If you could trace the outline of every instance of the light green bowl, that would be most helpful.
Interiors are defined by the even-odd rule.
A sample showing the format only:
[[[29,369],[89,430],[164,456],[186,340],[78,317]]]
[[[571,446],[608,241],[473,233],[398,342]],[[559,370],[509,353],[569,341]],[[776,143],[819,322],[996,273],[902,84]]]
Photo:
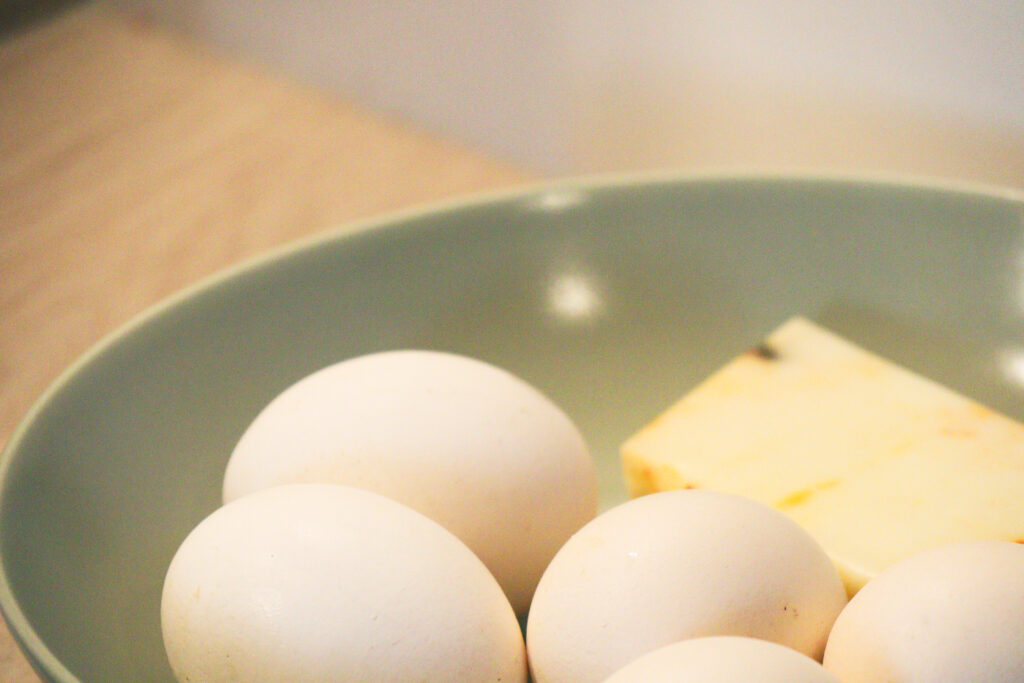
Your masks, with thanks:
[[[159,631],[159,595],[166,565],[185,534],[218,505],[221,475],[235,440],[262,406],[294,380],[340,359],[383,349],[416,347],[448,350],[484,359],[516,373],[542,389],[577,421],[599,461],[605,507],[625,498],[617,463],[617,444],[694,384],[787,317],[798,313],[1020,419],[1024,412],[1024,195],[1010,191],[859,179],[780,177],[683,177],[662,175],[563,183],[409,212],[295,245],[194,287],[107,338],[60,378],[35,406],[7,445],[0,474],[0,604],[24,650],[44,677],[60,681],[170,680]]]

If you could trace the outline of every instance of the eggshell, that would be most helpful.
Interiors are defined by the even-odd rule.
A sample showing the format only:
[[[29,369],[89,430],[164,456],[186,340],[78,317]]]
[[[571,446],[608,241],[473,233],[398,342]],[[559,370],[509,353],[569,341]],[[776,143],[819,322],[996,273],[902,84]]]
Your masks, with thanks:
[[[383,681],[526,680],[525,652],[521,632],[510,604],[487,569],[458,539],[431,520],[383,496],[343,486],[307,484],[276,487],[238,500],[213,512],[188,535],[171,562],[164,583],[161,614],[164,643],[173,672],[180,681]]]
[[[345,484],[381,493],[428,515],[458,536],[481,558],[502,585],[517,612],[525,613],[542,570],[569,536],[597,513],[596,469],[581,434],[562,410],[530,385],[497,367],[462,356],[430,351],[407,350],[384,352],[347,360],[314,373],[283,392],[262,411],[241,438],[230,459],[224,481],[224,501],[282,483],[321,482]]]
[[[752,683],[840,683],[838,678],[829,673],[816,661],[787,647],[769,641],[737,636],[714,636],[686,640],[654,650],[627,665],[608,678],[604,683]]]
[[[886,569],[865,585],[851,600],[836,621],[825,652],[824,665],[846,683],[869,681],[940,681],[944,683],[959,683],[1024,681],[1024,545],[1002,541],[975,541],[946,545],[916,554]]]
[[[782,513],[748,499],[723,493],[679,490],[649,495],[610,509],[577,532],[557,554],[540,581],[529,617],[526,635],[531,668],[537,683],[600,681],[629,662],[650,651],[683,639],[715,635],[742,635],[778,642],[817,659],[822,655],[829,628],[847,599],[837,570],[817,543],[800,527]]]

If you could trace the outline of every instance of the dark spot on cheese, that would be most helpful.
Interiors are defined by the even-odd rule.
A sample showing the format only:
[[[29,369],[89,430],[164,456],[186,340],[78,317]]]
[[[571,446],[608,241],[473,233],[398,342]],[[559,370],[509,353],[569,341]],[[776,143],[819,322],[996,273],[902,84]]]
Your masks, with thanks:
[[[793,492],[776,502],[775,506],[779,509],[783,510],[801,505],[805,503],[818,492],[826,490],[840,484],[842,480],[836,479],[829,479],[816,483],[809,487],[799,490]]]
[[[778,360],[779,354],[777,350],[768,344],[764,342],[751,349],[749,353],[754,357],[766,361],[771,361]]]
[[[941,434],[954,438],[972,438],[977,437],[977,430],[968,426],[960,425],[947,425],[940,428]]]
[[[801,505],[814,495],[814,491],[808,487],[794,492],[788,495],[776,503],[776,507],[783,510]]]
[[[1019,539],[1014,539],[1014,541],[1013,542],[1024,545],[1024,538],[1017,538]]]
[[[638,497],[650,494],[657,491],[654,479],[654,474],[649,466],[644,465],[634,468],[631,474],[633,475],[630,479],[630,497]]]

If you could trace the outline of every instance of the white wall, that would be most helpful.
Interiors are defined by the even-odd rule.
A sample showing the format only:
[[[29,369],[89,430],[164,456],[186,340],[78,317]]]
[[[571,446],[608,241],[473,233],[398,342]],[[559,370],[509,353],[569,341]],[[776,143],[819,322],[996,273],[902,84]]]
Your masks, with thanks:
[[[658,166],[759,166],[889,170],[1024,186],[1024,3],[1019,0],[817,0],[641,0],[633,3],[608,0],[522,0],[502,3],[453,0],[447,2],[283,0],[115,0],[121,7],[140,7],[187,32],[378,109],[399,114],[432,129],[550,173],[573,173]]]

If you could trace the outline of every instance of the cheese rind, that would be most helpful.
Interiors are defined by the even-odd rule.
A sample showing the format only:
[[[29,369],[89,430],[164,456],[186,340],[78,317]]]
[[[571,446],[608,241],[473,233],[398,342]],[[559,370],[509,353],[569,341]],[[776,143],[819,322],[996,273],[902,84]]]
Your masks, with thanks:
[[[770,334],[763,344],[731,361],[624,443],[621,453],[629,493],[634,496],[676,488],[705,488],[744,495],[780,509],[802,524],[833,557],[851,595],[882,569],[911,554],[944,543],[976,539],[1024,541],[1024,426],[940,385],[866,351],[804,319],[795,317]]]

